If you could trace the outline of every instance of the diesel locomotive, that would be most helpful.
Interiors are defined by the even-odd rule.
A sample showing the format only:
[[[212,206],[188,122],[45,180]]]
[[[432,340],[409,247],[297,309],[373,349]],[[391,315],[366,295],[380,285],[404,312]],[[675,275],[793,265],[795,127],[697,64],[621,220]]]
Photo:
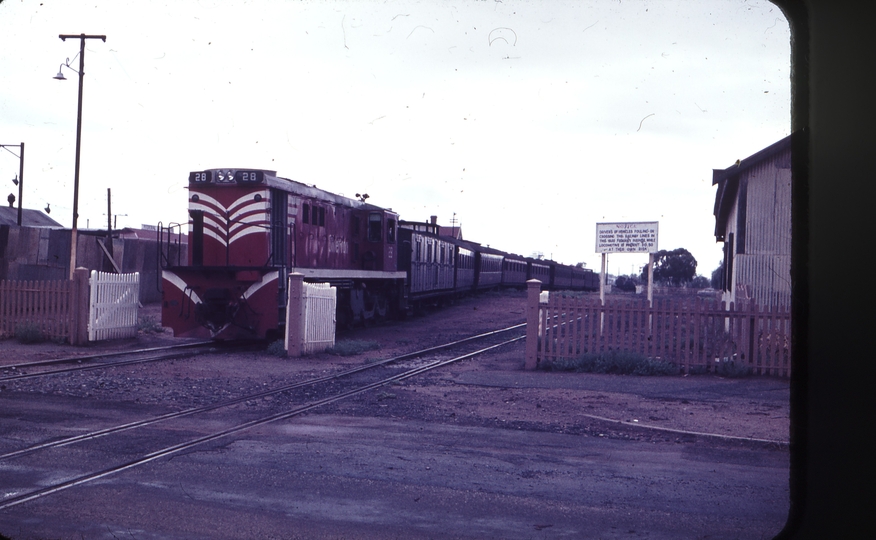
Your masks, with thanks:
[[[281,177],[275,171],[259,169],[211,169],[189,173],[188,234],[185,261],[161,259],[162,324],[171,328],[176,336],[228,339],[279,337],[285,321],[287,274],[300,272],[308,282],[331,283],[338,291],[336,322],[341,327],[404,314],[414,304],[500,286],[524,286],[527,279],[538,278],[549,288],[598,290],[598,276],[590,270],[522,257],[442,234],[435,223],[402,222],[394,211],[367,203],[364,196],[353,199]],[[175,229],[160,227],[160,236],[169,242]]]

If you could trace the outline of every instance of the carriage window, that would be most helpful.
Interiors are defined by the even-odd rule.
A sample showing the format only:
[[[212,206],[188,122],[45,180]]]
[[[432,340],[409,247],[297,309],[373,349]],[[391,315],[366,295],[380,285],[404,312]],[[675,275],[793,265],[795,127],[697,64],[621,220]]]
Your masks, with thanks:
[[[325,208],[321,207],[319,207],[319,222],[319,226],[325,226]]]
[[[387,243],[395,244],[395,219],[387,219]]]
[[[311,223],[313,225],[318,225],[319,223],[319,208],[316,206],[312,206],[312,210]]]
[[[382,218],[380,213],[369,213],[368,234],[368,240],[371,242],[380,242],[382,238]]]
[[[352,223],[352,233],[354,237],[358,237],[360,233],[360,220],[359,216],[353,216]]]
[[[310,205],[306,203],[303,206],[303,221],[305,224],[309,224],[310,220],[309,221],[310,213]]]

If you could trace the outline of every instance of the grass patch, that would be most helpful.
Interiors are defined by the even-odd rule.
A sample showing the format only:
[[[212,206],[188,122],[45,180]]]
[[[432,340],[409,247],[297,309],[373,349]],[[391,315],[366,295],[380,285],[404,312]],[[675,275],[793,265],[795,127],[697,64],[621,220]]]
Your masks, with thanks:
[[[635,375],[675,375],[680,371],[675,364],[661,360],[649,359],[639,354],[620,351],[610,351],[601,353],[588,353],[573,359],[561,359],[541,366],[546,371],[565,371],[608,374]]]
[[[326,351],[330,354],[341,356],[354,356],[365,352],[379,349],[380,345],[376,341],[366,340],[342,340],[336,342],[334,346]]]
[[[37,324],[30,322],[23,322],[15,326],[14,336],[21,344],[31,344],[40,343],[46,341],[46,336]]]
[[[138,331],[150,334],[161,333],[165,332],[159,321],[157,321],[154,317],[150,316],[144,316],[139,319],[138,324]]]

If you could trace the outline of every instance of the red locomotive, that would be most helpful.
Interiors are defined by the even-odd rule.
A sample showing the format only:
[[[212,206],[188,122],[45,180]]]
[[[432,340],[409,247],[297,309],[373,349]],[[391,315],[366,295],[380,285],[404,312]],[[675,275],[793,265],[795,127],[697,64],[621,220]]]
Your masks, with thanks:
[[[355,200],[277,176],[275,171],[255,169],[212,169],[190,173],[187,264],[164,263],[162,273],[162,325],[172,328],[176,336],[219,338],[277,338],[285,321],[286,277],[290,272],[302,273],[309,282],[328,282],[338,288],[337,322],[340,327],[405,312],[411,304],[498,286],[523,286],[527,279],[538,278],[549,288],[554,280],[565,288],[597,290],[599,278],[592,271],[516,256],[456,238],[440,236],[436,225],[400,222],[397,213],[365,202],[365,196]]]
[[[189,228],[187,265],[167,266],[162,271],[163,324],[172,328],[176,336],[196,336],[220,338],[272,337],[285,320],[286,278],[289,272],[301,272],[308,281],[330,282],[339,288],[339,323],[350,323],[386,313],[396,306],[403,306],[405,273],[397,270],[397,213],[361,201],[347,198],[277,176],[275,171],[244,169],[213,169],[191,173],[189,177]]]

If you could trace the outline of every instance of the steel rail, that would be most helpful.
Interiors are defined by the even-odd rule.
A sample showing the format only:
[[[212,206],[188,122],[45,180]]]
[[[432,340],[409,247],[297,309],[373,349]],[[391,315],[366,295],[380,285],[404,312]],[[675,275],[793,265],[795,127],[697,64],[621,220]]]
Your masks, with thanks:
[[[198,347],[218,343],[214,341],[202,341],[193,343],[179,344],[162,347],[154,347],[129,351],[119,351],[92,355],[45,360],[23,363],[0,365],[0,369],[18,369],[41,366],[76,362],[79,363],[90,360],[120,356],[146,353],[164,350],[169,350]]]
[[[93,473],[88,474],[18,496],[8,498],[0,502],[0,510],[2,510],[96,480],[169,456],[205,443],[280,420],[291,418],[322,406],[327,405],[412,376],[481,354],[513,342],[525,339],[524,335],[449,359],[439,360],[345,392],[326,398],[321,399],[297,408],[246,422],[237,426],[158,450],[134,460]]]
[[[164,355],[160,354],[155,356],[115,362],[107,362],[90,365],[78,365],[71,367],[32,373],[20,373],[15,375],[0,377],[0,382],[12,381],[43,376],[81,371],[85,371],[109,367],[118,367],[156,361],[168,360],[190,356],[200,352],[196,350],[188,352],[176,352]],[[175,350],[181,348],[197,349],[199,348],[221,350],[216,342],[205,342],[197,344],[190,344],[131,351],[124,353],[112,353],[105,355],[98,355],[86,358],[89,360],[97,358],[127,355],[136,355],[154,351],[169,350]],[[67,359],[63,362],[59,360],[46,361],[41,365],[49,365],[55,363],[68,363],[76,359]],[[29,367],[40,364],[35,362],[25,365]],[[244,344],[236,343],[233,346],[244,346]],[[17,369],[21,364],[8,369]]]
[[[525,323],[468,337],[463,339],[367,364],[341,371],[337,373],[309,379],[277,388],[246,395],[205,406],[186,409],[95,431],[39,444],[34,445],[0,455],[0,461],[29,454],[43,449],[60,447],[88,440],[92,440],[103,436],[146,426],[172,419],[179,418],[235,405],[247,401],[277,394],[299,388],[329,381],[391,363],[407,360],[484,338],[493,336],[523,327]]]

